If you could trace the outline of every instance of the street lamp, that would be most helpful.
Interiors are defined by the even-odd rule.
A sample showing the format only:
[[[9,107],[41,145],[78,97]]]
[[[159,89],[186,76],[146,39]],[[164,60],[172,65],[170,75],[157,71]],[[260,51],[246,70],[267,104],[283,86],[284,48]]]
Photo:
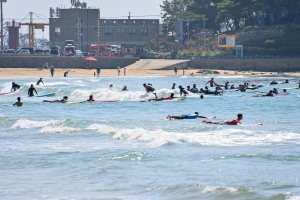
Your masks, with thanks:
[[[190,34],[189,27],[190,21],[193,21],[195,19],[184,19],[181,21],[186,21],[188,26],[188,48],[189,50],[189,46]]]

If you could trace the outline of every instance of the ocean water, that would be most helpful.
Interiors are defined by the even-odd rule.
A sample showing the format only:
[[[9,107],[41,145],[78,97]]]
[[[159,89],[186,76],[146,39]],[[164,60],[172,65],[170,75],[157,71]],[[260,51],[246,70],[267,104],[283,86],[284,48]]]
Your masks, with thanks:
[[[292,95],[273,97],[252,97],[253,92],[225,92],[223,96],[206,96],[201,100],[198,95],[191,94],[184,101],[154,102],[139,102],[145,99],[155,97],[151,94],[146,94],[142,83],[152,83],[159,97],[167,96],[173,92],[179,97],[179,89],[171,90],[173,82],[184,87],[196,83],[199,89],[212,77],[188,76],[155,76],[129,77],[43,77],[45,85],[35,87],[39,93],[58,92],[53,97],[27,97],[27,91],[31,83],[35,84],[38,78],[0,78],[0,92],[10,91],[11,81],[15,81],[22,86],[16,93],[0,96],[0,199],[210,199],[214,200],[225,199],[300,199],[300,116],[299,112],[300,102],[299,94],[295,90]],[[273,80],[284,81],[288,79],[290,83],[262,87],[258,91],[268,91],[273,88],[297,87],[298,77],[262,77],[237,75],[228,77],[216,76],[215,81],[222,84],[226,81],[236,85],[246,82],[253,83],[269,83]],[[203,116],[216,116],[215,121],[236,118],[237,113],[243,113],[243,124],[263,123],[263,126],[227,126],[203,124],[200,119],[190,120],[165,120],[167,115],[180,115],[196,112]],[[42,103],[42,100],[60,99],[67,94],[69,101],[85,101],[91,93],[98,100],[120,100],[119,102],[107,103],[100,102],[76,104]],[[18,96],[22,97],[23,107],[3,106],[13,104]],[[121,91],[125,84],[130,91]],[[114,90],[109,89],[110,84],[114,84]]]

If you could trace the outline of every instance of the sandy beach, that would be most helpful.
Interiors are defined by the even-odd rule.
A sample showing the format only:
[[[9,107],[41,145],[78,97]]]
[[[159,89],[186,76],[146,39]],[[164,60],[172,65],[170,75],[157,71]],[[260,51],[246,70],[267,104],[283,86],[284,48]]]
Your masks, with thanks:
[[[0,68],[0,77],[46,77],[51,76],[49,69],[40,70],[31,68]],[[131,69],[128,67],[126,71],[126,76],[147,76],[151,75],[156,76],[174,76],[175,74],[173,70],[155,70]],[[63,77],[64,72],[69,71],[67,76],[94,76],[94,73],[96,73],[96,69],[87,70],[87,69],[65,69],[55,68],[54,76]],[[217,71],[220,74],[210,74],[213,75],[237,75],[235,74],[244,75],[274,75],[278,72],[267,72],[241,71],[219,70],[210,70],[213,72]],[[100,76],[117,76],[118,74],[117,69],[101,69]],[[193,75],[194,76],[202,76],[208,74],[197,73],[200,69],[186,69],[184,73],[187,76]],[[183,76],[183,70],[178,70],[177,76]],[[299,73],[284,73],[287,75],[299,75]],[[123,68],[121,70],[120,76],[124,76]]]

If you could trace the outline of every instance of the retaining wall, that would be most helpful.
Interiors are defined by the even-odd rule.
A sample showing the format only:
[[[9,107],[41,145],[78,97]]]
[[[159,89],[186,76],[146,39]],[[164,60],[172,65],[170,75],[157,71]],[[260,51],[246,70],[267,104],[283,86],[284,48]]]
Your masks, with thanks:
[[[257,71],[272,71],[276,72],[280,71],[284,72],[291,71],[300,71],[300,59],[243,59],[239,60],[235,59],[206,59],[204,60],[191,60],[189,64],[190,69],[191,68],[200,69],[208,69],[231,70],[239,70],[246,71],[250,70]]]
[[[116,57],[118,58],[110,57],[97,57],[98,61],[87,61],[82,57],[68,57],[42,56],[20,55],[0,55],[0,68],[37,68],[43,66],[46,62],[50,65],[52,65],[56,68],[72,68],[76,69],[85,68],[85,63],[91,62],[91,68],[97,68],[98,66],[102,69],[115,69],[119,66],[122,67],[130,65],[134,63],[140,59],[138,58],[124,58]]]

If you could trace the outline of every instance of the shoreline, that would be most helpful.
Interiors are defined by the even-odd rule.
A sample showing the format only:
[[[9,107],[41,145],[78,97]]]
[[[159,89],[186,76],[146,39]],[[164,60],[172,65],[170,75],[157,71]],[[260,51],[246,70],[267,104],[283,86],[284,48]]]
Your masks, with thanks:
[[[41,70],[30,68],[0,68],[0,78],[11,77],[51,77],[50,70],[46,69]],[[278,72],[268,72],[246,71],[222,70],[209,70],[212,72],[218,72],[216,73],[197,73],[200,69],[185,69],[185,76],[218,76],[223,75],[227,76],[238,75],[248,75],[259,76],[259,75],[263,76],[278,75]],[[177,75],[175,75],[174,70],[152,70],[146,69],[148,70],[138,69],[131,69],[127,66],[126,76],[179,76],[183,76],[183,70],[178,70]],[[87,76],[94,77],[94,72],[96,75],[96,69],[67,69],[55,68],[54,77],[63,77],[64,72],[68,71],[68,77],[77,76]],[[101,69],[100,76],[118,76],[117,69]],[[300,76],[300,72],[294,73],[296,72],[287,73],[289,72],[280,74],[280,75],[291,76]],[[124,72],[122,68],[119,76],[124,76]]]

